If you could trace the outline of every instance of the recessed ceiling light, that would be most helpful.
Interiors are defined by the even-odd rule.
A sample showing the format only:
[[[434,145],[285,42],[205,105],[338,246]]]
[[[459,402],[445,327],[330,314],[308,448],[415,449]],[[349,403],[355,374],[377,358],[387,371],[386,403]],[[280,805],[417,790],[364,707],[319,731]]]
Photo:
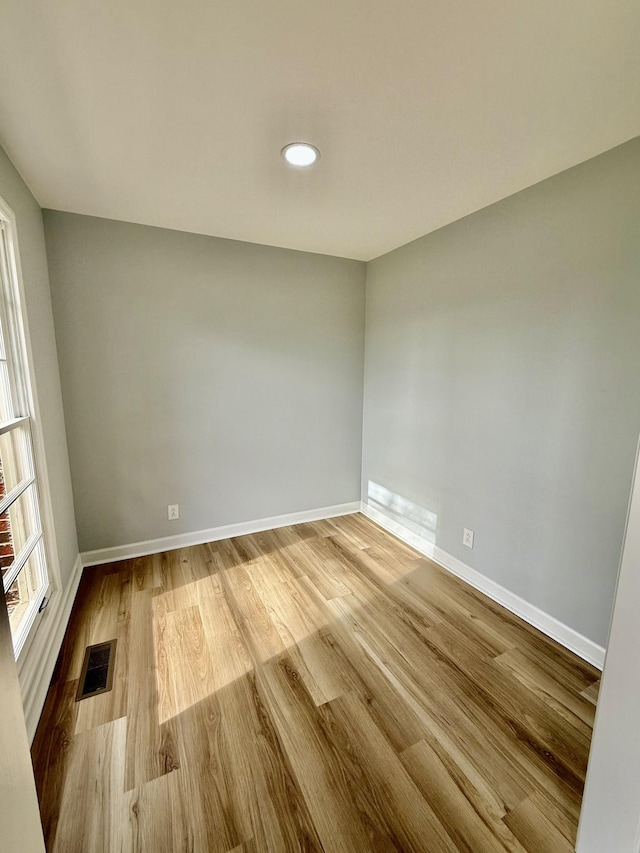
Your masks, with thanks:
[[[290,165],[300,167],[308,167],[314,164],[318,160],[320,153],[318,149],[307,143],[296,142],[286,145],[282,150],[282,155],[285,161]]]

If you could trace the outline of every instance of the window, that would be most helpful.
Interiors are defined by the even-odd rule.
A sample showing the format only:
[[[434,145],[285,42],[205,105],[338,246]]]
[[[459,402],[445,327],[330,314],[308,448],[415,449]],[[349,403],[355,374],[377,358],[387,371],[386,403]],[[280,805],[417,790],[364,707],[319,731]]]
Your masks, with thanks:
[[[0,567],[7,604],[16,659],[35,625],[49,590],[49,576],[40,515],[39,482],[35,464],[32,436],[32,395],[29,377],[25,337],[21,311],[14,225],[12,220],[0,205]]]

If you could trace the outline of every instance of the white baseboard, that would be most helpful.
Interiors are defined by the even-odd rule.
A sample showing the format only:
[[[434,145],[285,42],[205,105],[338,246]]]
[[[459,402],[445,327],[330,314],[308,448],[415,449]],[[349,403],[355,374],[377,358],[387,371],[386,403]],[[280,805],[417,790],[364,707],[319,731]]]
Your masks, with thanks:
[[[604,663],[605,649],[582,635],[562,622],[444,551],[432,542],[405,528],[402,524],[362,501],[361,512],[373,521],[446,569],[570,650],[602,671]]]
[[[49,604],[36,631],[23,664],[19,669],[19,678],[23,701],[23,705],[29,742],[33,740],[68,623],[83,569],[81,557],[78,553],[66,590],[52,592]]]
[[[108,548],[82,552],[81,557],[83,566],[93,566],[162,552],[224,539],[307,522],[356,513],[360,511],[360,502],[356,501],[337,505],[250,521],[225,525],[208,529]]]

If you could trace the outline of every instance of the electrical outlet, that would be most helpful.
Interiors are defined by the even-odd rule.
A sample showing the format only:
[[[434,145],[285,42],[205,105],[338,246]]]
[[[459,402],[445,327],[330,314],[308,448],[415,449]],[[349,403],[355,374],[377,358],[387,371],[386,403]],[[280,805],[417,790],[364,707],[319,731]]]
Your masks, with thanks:
[[[179,505],[168,505],[168,520],[175,520],[179,519]]]
[[[469,548],[473,548],[474,540],[474,531],[470,530],[471,529],[464,528],[463,535],[463,544]]]

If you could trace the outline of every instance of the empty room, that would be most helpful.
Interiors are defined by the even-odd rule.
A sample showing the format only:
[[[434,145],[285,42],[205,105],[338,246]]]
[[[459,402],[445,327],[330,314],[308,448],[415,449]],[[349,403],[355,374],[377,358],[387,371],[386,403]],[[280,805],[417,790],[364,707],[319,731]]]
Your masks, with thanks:
[[[640,853],[640,478],[635,476],[640,432],[640,6],[626,0],[571,2],[292,2],[4,0],[0,7],[0,563],[4,595],[0,597],[0,853],[288,853],[292,851],[453,853]]]

